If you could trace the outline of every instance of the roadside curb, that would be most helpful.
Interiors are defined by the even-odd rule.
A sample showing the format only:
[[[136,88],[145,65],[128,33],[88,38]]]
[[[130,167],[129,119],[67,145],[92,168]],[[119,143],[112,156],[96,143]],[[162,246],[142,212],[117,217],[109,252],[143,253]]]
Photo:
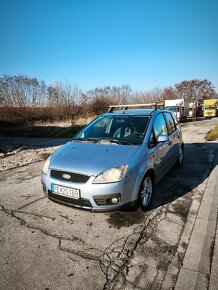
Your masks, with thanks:
[[[183,262],[183,266],[180,270],[176,285],[174,290],[181,290],[188,289],[192,290],[209,289],[209,281],[211,270],[212,257],[215,239],[215,235],[217,220],[218,198],[218,191],[216,190],[218,186],[218,151],[216,153],[213,164],[213,169],[210,174],[207,183],[202,200],[195,222],[190,239]]]

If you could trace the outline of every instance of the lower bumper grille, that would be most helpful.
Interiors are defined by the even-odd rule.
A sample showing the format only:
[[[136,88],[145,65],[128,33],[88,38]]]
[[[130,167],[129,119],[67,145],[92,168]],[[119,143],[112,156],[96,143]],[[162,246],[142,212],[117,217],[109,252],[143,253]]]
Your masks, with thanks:
[[[51,190],[48,190],[48,197],[52,200],[65,204],[71,206],[80,207],[90,209],[93,207],[88,199],[79,198],[81,199],[74,199],[63,196],[58,195],[51,192]]]

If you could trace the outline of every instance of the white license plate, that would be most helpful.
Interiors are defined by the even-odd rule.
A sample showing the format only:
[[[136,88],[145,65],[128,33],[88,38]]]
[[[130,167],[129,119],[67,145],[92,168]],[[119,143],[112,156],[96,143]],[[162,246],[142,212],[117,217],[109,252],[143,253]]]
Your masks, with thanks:
[[[53,194],[54,193],[62,196],[66,196],[74,199],[79,199],[80,197],[80,191],[77,189],[70,188],[66,187],[53,184],[51,184],[51,189]]]

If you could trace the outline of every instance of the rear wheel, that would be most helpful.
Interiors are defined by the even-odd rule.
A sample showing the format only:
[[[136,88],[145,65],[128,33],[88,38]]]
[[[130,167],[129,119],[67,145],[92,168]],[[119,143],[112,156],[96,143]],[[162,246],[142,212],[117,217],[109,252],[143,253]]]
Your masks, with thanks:
[[[139,195],[139,200],[140,206],[142,210],[146,210],[150,204],[153,194],[153,180],[151,176],[150,175],[146,175],[144,178],[140,188]]]
[[[183,165],[184,159],[184,150],[183,146],[180,146],[178,159],[177,162],[177,166],[180,167]]]

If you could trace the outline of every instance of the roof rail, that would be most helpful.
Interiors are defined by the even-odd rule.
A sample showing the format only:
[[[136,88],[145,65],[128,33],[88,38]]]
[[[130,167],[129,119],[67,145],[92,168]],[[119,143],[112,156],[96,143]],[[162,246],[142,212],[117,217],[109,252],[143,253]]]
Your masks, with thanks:
[[[143,104],[132,104],[116,105],[110,105],[108,111],[109,112],[113,112],[114,110],[114,108],[119,108],[123,110],[124,111],[131,108],[144,107],[150,107],[154,110],[157,110],[158,107],[162,107],[165,105],[162,103],[149,103],[145,104],[145,103]]]

